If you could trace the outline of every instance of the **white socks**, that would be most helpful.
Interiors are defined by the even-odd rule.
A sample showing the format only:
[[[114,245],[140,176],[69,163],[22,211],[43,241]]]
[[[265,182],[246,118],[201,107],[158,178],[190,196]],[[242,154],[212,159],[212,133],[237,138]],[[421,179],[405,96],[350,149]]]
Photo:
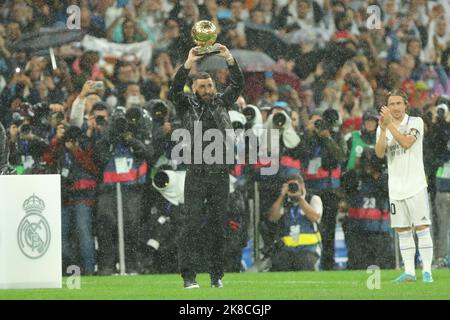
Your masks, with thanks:
[[[416,249],[415,242],[413,236],[412,231],[407,231],[405,232],[398,232],[399,240],[399,245],[402,258],[404,263],[405,269],[405,273],[411,275],[415,275],[415,255]]]
[[[399,240],[399,245],[402,258],[404,263],[405,269],[405,273],[412,275],[415,275],[415,259],[416,247],[412,231],[407,231],[405,232],[398,232]],[[422,260],[423,266],[423,272],[427,272],[431,273],[431,267],[433,255],[433,245],[430,230],[429,228],[415,232],[418,238],[418,247],[420,256]]]
[[[433,245],[429,227],[427,229],[416,231],[416,234],[418,238],[418,247],[420,255],[422,260],[423,266],[423,272],[427,272],[431,273],[431,267],[433,255]]]

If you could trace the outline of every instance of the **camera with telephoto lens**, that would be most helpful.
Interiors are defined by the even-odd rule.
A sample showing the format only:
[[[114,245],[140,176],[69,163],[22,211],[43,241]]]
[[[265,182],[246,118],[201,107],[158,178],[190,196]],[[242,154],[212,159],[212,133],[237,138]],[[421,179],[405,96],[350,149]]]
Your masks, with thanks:
[[[438,119],[444,119],[446,114],[448,111],[448,106],[445,104],[438,104],[436,108],[436,112]]]
[[[247,123],[252,123],[256,116],[256,113],[254,109],[250,107],[245,107],[242,112],[243,114],[246,118]]]
[[[49,122],[49,116],[51,115],[51,111],[48,103],[44,102],[40,102],[33,105],[29,103],[25,102],[20,105],[18,113],[22,116],[32,119],[33,126],[47,126]]]
[[[141,129],[143,121],[143,113],[139,107],[132,107],[127,110],[123,107],[117,107],[115,111],[112,116],[111,127],[111,138],[114,140],[118,140],[123,142],[126,133],[132,133],[135,137],[138,135],[138,131]]]
[[[111,117],[111,127],[110,125],[111,133],[111,138],[116,139],[120,137],[129,130],[127,118],[126,120],[126,111],[124,107],[120,106],[119,105],[114,112]]]
[[[437,99],[436,104],[436,111],[438,119],[438,120],[442,120],[446,117],[445,116],[449,109],[450,105],[450,96],[446,95],[442,95]]]
[[[282,128],[287,121],[287,118],[285,114],[281,112],[277,112],[273,117],[273,122],[274,126],[278,128]]]
[[[166,120],[169,113],[169,109],[165,102],[159,99],[155,99],[150,101],[149,109],[152,119],[157,122],[162,123]]]
[[[336,110],[329,108],[323,112],[322,119],[317,119],[314,123],[315,128],[319,131],[326,130],[335,131],[337,130],[332,130],[338,126],[339,116],[338,112]]]
[[[158,173],[154,176],[153,180],[157,188],[162,189],[168,186],[170,181],[169,177],[167,173],[161,170],[157,172]]]

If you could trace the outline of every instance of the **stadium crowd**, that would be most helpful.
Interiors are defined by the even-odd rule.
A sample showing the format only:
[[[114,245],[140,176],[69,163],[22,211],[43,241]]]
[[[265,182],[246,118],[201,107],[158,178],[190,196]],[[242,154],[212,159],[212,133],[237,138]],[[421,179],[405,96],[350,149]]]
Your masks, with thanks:
[[[400,89],[408,94],[409,114],[421,116],[426,124],[424,155],[433,221],[435,267],[447,267],[449,258],[450,182],[450,3],[446,1],[404,0],[102,0],[14,0],[0,5],[0,121],[6,129],[9,149],[8,168],[18,174],[61,174],[62,185],[63,271],[70,264],[80,265],[83,273],[106,275],[117,272],[117,182],[121,184],[127,273],[160,273],[177,272],[177,245],[180,241],[176,223],[183,214],[183,166],[171,160],[172,132],[181,125],[168,94],[173,77],[193,46],[191,31],[194,22],[204,19],[214,22],[219,32],[217,41],[230,49],[245,74],[245,90],[229,112],[235,128],[252,128],[256,125],[280,129],[280,171],[274,176],[261,175],[261,165],[238,164],[229,172],[235,177],[226,217],[227,251],[226,271],[240,271],[242,251],[249,237],[250,213],[249,199],[255,199],[255,185],[257,181],[260,204],[260,229],[264,244],[263,255],[272,261],[273,270],[329,270],[335,268],[335,232],[337,219],[342,222],[348,251],[348,269],[361,269],[374,264],[385,268],[394,267],[394,234],[390,228],[386,165],[373,155],[380,109],[389,91]],[[191,71],[210,71],[220,92],[230,83],[227,65],[213,56],[202,59]],[[81,37],[69,43],[65,35],[43,36],[55,28],[66,29],[72,17],[66,10],[71,4],[79,7]],[[292,203],[283,203],[288,187],[301,194],[316,212],[300,215]],[[380,7],[380,23],[376,26],[367,10],[371,4]],[[41,37],[33,42],[29,35],[37,32]],[[305,202],[299,202],[303,211],[308,212]],[[55,60],[49,54],[49,47],[53,48]]]

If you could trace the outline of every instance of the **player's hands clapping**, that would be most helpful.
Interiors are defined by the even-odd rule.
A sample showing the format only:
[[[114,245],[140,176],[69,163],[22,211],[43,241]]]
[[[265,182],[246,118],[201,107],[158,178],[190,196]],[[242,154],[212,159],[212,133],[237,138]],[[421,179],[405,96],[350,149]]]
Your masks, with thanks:
[[[385,130],[392,122],[392,116],[390,110],[385,106],[384,105],[381,109],[380,116],[379,124],[381,128],[381,129]]]

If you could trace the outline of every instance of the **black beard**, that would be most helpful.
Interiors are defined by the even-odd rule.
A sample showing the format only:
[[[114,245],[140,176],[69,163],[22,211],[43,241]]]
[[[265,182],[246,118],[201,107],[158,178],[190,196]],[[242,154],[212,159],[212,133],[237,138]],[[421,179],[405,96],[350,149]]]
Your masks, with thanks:
[[[207,102],[209,102],[213,99],[214,95],[215,94],[206,94],[202,96],[201,97],[198,93],[197,96],[200,100]]]

